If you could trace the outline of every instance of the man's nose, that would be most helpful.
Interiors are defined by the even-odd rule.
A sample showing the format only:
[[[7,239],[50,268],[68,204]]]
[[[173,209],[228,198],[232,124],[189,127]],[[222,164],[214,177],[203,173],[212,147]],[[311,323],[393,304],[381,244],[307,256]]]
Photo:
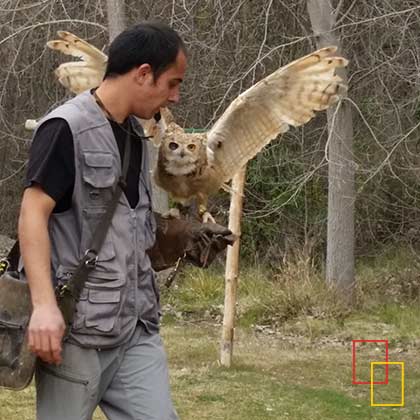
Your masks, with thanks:
[[[180,94],[179,89],[176,89],[172,91],[168,99],[169,102],[174,103],[178,103],[180,99]]]

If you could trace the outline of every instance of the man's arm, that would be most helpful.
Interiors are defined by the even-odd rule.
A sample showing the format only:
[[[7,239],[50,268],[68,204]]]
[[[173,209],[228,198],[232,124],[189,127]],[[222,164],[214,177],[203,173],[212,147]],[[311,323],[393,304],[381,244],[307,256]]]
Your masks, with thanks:
[[[50,240],[48,230],[48,221],[56,203],[50,196],[43,191],[41,187],[35,184],[25,190],[22,202],[18,228],[21,253],[24,263],[25,271],[30,288],[33,310],[28,329],[28,344],[32,352],[48,363],[61,363],[61,343],[65,329],[65,324],[61,313],[58,307],[53,288],[51,276],[50,253]]]

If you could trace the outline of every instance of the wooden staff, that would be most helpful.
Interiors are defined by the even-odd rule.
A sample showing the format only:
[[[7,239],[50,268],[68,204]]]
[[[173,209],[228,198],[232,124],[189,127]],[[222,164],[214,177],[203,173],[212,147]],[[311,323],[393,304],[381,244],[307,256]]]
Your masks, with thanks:
[[[223,323],[220,361],[223,366],[230,367],[231,365],[233,349],[234,329],[235,314],[237,295],[239,267],[239,257],[240,245],[241,225],[244,187],[246,175],[246,164],[232,179],[232,191],[229,216],[229,229],[239,237],[232,246],[228,246],[226,263],[225,280],[225,298]]]

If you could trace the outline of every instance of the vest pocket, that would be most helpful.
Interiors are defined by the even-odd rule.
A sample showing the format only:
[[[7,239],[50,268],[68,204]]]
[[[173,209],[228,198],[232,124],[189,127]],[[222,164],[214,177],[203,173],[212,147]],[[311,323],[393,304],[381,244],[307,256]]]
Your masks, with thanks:
[[[77,306],[72,329],[74,333],[103,335],[114,336],[118,335],[120,331],[120,317],[123,288],[125,283],[125,279],[118,276],[118,273],[96,273],[89,276],[81,295]]]
[[[115,183],[117,175],[114,166],[114,159],[111,153],[102,152],[84,151],[83,156],[82,175],[84,183],[87,184],[87,201],[93,205],[103,205],[103,203],[111,199],[112,193],[112,188]]]
[[[83,176],[84,181],[96,188],[104,188],[111,187],[114,183],[116,179],[116,175],[113,169],[113,156],[111,153],[97,152],[83,152],[84,159]]]
[[[117,315],[118,315],[121,298],[121,290],[111,290],[107,291],[90,289],[88,293],[88,298],[89,304],[86,311],[85,324],[87,328],[94,328],[102,332],[111,332],[114,327]]]

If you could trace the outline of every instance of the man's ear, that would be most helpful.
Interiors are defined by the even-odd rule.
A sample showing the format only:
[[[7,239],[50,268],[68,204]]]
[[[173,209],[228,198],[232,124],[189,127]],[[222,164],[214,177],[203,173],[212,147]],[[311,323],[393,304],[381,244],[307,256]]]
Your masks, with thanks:
[[[141,84],[142,84],[151,77],[153,78],[153,72],[152,68],[150,64],[145,63],[136,68],[134,73],[136,81]]]

